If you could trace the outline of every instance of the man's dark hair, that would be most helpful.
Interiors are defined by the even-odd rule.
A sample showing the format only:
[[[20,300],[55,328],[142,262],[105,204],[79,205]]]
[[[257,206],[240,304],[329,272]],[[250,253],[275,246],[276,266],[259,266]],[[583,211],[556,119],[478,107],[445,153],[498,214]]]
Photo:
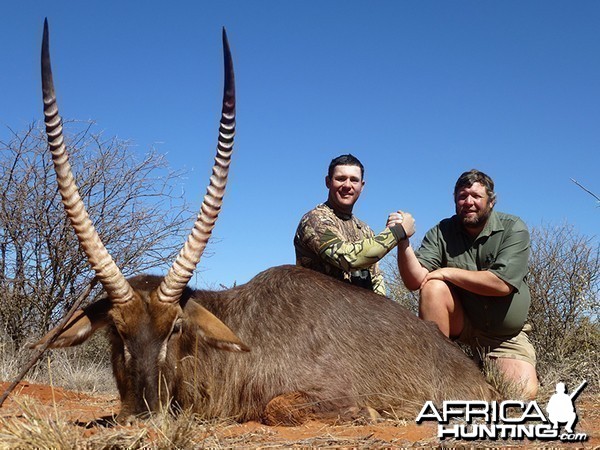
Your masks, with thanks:
[[[354,156],[350,154],[344,154],[346,155],[341,155],[333,159],[330,163],[328,170],[328,177],[331,179],[334,170],[336,166],[342,165],[357,166],[361,169],[361,179],[364,179],[364,167],[360,160]]]
[[[487,174],[475,169],[473,169],[460,175],[455,185],[454,192],[454,197],[455,201],[458,193],[461,189],[468,188],[477,182],[484,186],[490,201],[495,201],[496,197],[494,190],[494,183],[492,179]]]

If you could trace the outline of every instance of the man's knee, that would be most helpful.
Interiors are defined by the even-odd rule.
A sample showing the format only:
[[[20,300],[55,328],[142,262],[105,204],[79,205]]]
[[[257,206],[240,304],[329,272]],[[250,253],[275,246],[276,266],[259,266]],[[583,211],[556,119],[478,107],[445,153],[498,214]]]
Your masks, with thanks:
[[[439,280],[429,280],[423,287],[420,291],[420,299],[421,303],[425,304],[429,304],[433,302],[437,305],[446,304],[452,300],[452,294],[450,288],[446,282]]]
[[[420,312],[424,314],[437,312],[447,314],[450,316],[460,313],[462,316],[462,308],[457,304],[458,300],[454,296],[451,288],[446,282],[439,280],[429,280],[423,287],[420,292]]]

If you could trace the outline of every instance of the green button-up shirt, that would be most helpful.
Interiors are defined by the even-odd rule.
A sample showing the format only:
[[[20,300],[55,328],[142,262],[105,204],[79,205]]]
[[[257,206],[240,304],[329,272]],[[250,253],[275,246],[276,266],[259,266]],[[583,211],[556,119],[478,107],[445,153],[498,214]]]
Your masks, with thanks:
[[[474,239],[465,231],[457,216],[442,220],[439,224],[427,232],[420,248],[416,253],[421,264],[430,271],[445,267],[452,267],[476,271],[489,270],[514,288],[510,295],[498,297],[477,295],[455,286],[455,291],[461,300],[464,310],[474,327],[502,336],[513,335],[521,330],[526,320],[531,300],[526,280],[530,247],[529,231],[523,221],[517,217],[499,212],[492,211],[486,225],[479,235]]]

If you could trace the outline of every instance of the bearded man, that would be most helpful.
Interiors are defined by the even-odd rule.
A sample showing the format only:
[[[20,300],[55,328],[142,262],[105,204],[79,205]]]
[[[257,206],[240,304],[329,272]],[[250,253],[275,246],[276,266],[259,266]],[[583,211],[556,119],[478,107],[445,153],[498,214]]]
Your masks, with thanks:
[[[461,174],[454,187],[455,215],[445,219],[428,231],[418,251],[414,253],[407,239],[398,244],[398,263],[401,276],[406,287],[411,290],[420,290],[419,316],[425,320],[433,321],[446,336],[460,341],[470,346],[480,365],[486,360],[495,365],[507,380],[522,388],[524,398],[533,398],[537,395],[538,383],[535,367],[536,362],[535,351],[528,338],[531,327],[526,321],[531,300],[526,280],[530,247],[530,237],[526,226],[522,220],[515,216],[495,211],[496,196],[492,179],[483,172],[472,170]]]

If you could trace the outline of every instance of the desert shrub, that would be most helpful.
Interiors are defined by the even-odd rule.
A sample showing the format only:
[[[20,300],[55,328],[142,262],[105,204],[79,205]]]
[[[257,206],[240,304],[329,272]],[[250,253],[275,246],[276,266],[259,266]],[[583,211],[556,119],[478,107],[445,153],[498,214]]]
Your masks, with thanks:
[[[31,355],[29,351],[19,348],[8,336],[3,330],[0,330],[0,381],[10,381],[16,378],[26,364]],[[32,381],[38,378],[39,372],[38,368],[34,368],[29,372],[27,380],[28,379]]]
[[[529,320],[533,327],[531,338],[537,352],[538,362],[538,370],[542,382],[553,387],[557,381],[562,381],[574,387],[584,379],[588,380],[590,389],[598,388],[600,360],[600,326],[598,312],[600,308],[600,248],[594,239],[580,234],[569,224],[539,227],[531,229],[532,243],[528,280],[532,299]]]
[[[386,283],[389,297],[393,300],[397,302],[416,315],[418,315],[419,303],[419,296],[417,291],[411,291],[406,288],[403,283],[397,268],[397,261],[395,252],[391,252],[394,255],[388,254],[381,264],[385,275]]]
[[[0,328],[17,347],[41,335],[60,320],[94,276],[65,214],[59,194],[43,128],[32,124],[26,131],[11,134],[9,139],[0,141]],[[179,242],[187,231],[187,219],[192,216],[179,197],[173,194],[179,174],[169,171],[164,157],[152,151],[140,160],[127,142],[113,138],[106,139],[91,132],[91,125],[86,123],[81,130],[81,124],[72,124],[67,128],[79,130],[68,136],[67,144],[82,199],[105,245],[126,276],[172,262],[177,250],[174,240]],[[90,294],[90,301],[102,293],[99,286]]]
[[[99,332],[94,335],[83,345],[69,348],[57,349],[47,352],[45,357],[38,364],[36,381],[43,384],[48,384],[51,380],[54,385],[75,391],[112,393],[116,393],[116,385],[113,378],[110,360],[110,351],[108,342],[103,332]]]

